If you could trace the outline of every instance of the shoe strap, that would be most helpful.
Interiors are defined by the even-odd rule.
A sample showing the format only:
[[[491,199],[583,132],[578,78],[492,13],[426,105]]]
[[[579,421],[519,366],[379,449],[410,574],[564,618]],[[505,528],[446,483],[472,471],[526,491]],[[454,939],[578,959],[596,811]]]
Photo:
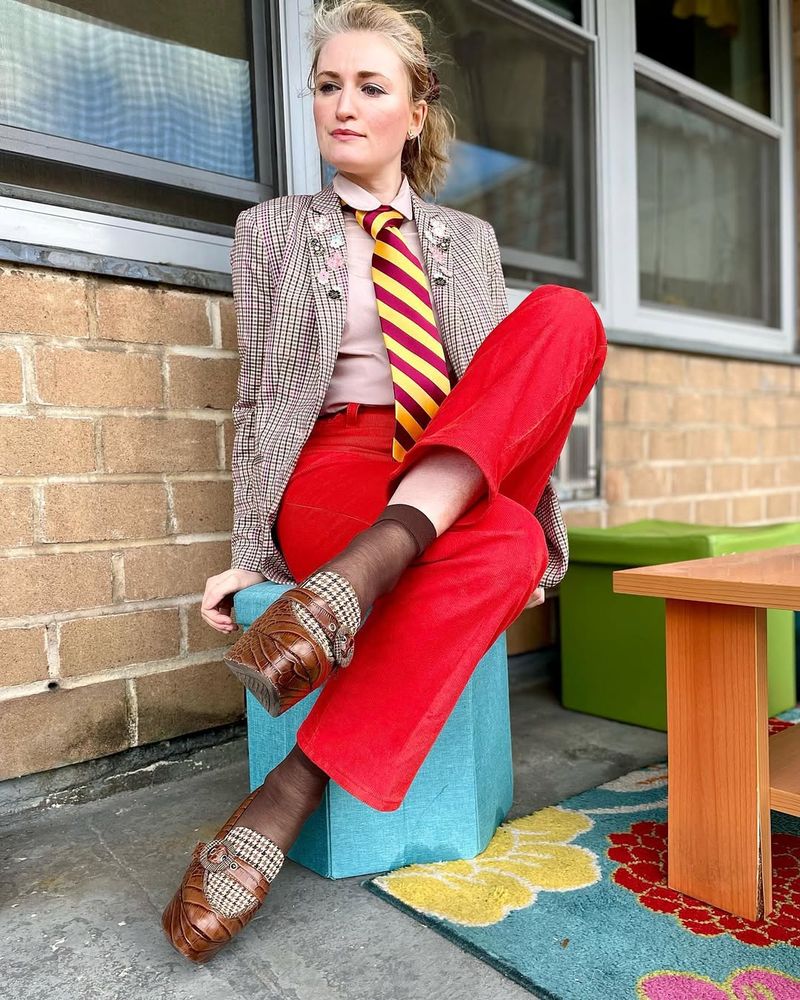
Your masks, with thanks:
[[[266,895],[269,890],[270,882],[265,875],[238,855],[235,856],[236,866],[226,869],[226,875],[238,882],[241,886],[259,899]]]
[[[324,598],[301,587],[297,587],[285,592],[283,596],[304,606],[313,616],[331,638],[336,634],[340,627],[338,620],[330,606]]]
[[[329,639],[333,653],[333,663],[337,666],[347,666],[352,660],[354,652],[354,632],[348,627],[340,624],[327,601],[318,595],[301,587],[297,587],[285,592],[284,596],[301,604],[307,609],[322,627]]]
[[[274,879],[284,862],[285,856],[281,849],[268,838],[267,856],[268,860],[266,874],[249,862],[223,837],[204,843],[198,843],[195,852],[195,859],[199,862],[200,866],[208,871],[224,871],[246,889],[253,894],[263,898],[269,889],[269,883]],[[212,860],[208,854],[221,849],[225,852],[218,860]]]

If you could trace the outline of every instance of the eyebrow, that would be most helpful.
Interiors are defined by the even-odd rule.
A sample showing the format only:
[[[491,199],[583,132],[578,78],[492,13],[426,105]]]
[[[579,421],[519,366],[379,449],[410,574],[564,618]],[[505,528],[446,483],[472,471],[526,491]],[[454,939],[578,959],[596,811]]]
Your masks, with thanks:
[[[390,80],[385,75],[376,71],[361,70],[357,72],[357,77],[362,78],[373,76],[380,76],[387,80]],[[316,77],[325,76],[330,76],[341,80],[341,75],[333,71],[319,71]]]

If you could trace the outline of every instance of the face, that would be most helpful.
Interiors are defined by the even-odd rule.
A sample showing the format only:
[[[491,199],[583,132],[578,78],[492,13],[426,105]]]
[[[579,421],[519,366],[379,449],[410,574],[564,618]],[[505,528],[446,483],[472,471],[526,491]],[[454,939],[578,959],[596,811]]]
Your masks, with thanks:
[[[371,32],[347,32],[330,38],[321,49],[317,63],[313,107],[317,139],[322,157],[335,168],[350,177],[381,178],[400,170],[400,159],[409,130],[415,135],[420,131],[427,109],[424,101],[418,102],[416,107],[411,104],[409,77],[400,57],[381,35]]]

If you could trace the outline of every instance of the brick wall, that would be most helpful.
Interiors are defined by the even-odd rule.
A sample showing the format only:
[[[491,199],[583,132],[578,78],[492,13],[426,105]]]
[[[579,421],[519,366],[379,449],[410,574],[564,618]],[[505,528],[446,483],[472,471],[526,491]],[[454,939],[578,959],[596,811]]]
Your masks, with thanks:
[[[206,577],[228,567],[232,501],[229,468],[237,359],[234,315],[231,296],[163,289],[105,278],[9,265],[0,268],[0,477],[0,549],[0,779],[94,757],[235,720],[243,713],[243,689],[220,661],[226,638],[204,624],[198,612]]]
[[[648,517],[712,524],[744,524],[776,522],[800,518],[800,367],[680,354],[611,344],[603,374],[603,440],[602,495],[608,505],[601,509],[565,512],[566,524],[608,526]]]
[[[198,605],[207,576],[228,567],[232,501],[229,470],[236,369],[235,319],[230,296],[140,286],[111,279],[8,266],[0,269],[0,331],[0,476],[2,570],[0,584],[0,778],[14,777],[236,720],[243,712],[243,691],[220,661],[226,640],[201,621]],[[649,516],[729,525],[800,518],[800,367],[695,356],[611,344],[604,373],[602,504],[593,510],[565,510],[566,524],[609,525]],[[526,611],[528,631],[552,609]]]

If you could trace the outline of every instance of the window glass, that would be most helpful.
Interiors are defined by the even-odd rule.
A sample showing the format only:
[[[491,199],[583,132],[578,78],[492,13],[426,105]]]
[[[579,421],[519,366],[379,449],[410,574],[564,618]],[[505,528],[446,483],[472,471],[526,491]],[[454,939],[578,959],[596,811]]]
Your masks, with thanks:
[[[447,182],[435,200],[491,221],[498,236],[508,283],[521,287],[557,281],[594,294],[592,183],[595,146],[591,124],[588,45],[581,39],[576,39],[518,7],[465,3],[461,0],[433,0],[425,6],[434,23],[433,47],[450,57],[439,73],[444,95],[457,123]]]
[[[779,296],[779,142],[643,78],[638,78],[636,96],[640,292],[642,301],[778,326]]]
[[[639,52],[765,115],[770,116],[769,3],[765,0],[731,0],[727,2],[709,2],[705,0],[636,0],[636,45]]]
[[[228,235],[242,209],[267,196],[275,186],[275,117],[271,106],[270,23],[260,22],[255,43],[250,0],[172,0],[168,5],[155,0],[64,0],[0,0],[0,126],[4,131],[0,153],[0,195],[153,223]]]
[[[173,0],[169,3],[80,0],[58,4],[41,1],[0,0],[0,75],[0,122],[10,125],[241,178],[255,178],[253,127],[250,93],[250,69],[244,4],[199,0]]]
[[[582,24],[581,0],[533,0],[540,6],[573,22],[577,24]]]

